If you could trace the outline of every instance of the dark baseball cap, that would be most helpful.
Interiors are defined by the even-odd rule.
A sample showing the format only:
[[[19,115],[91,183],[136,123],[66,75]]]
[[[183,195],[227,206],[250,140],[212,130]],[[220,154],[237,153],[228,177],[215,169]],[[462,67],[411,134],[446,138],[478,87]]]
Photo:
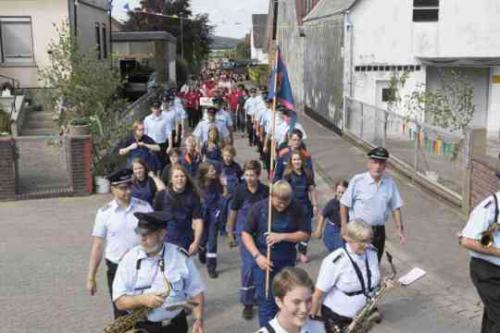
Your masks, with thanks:
[[[168,222],[173,220],[173,216],[170,212],[166,211],[157,211],[148,213],[137,212],[133,214],[138,220],[138,225],[135,230],[137,234],[144,235],[167,227]]]
[[[382,160],[384,161],[388,159],[389,157],[389,153],[386,148],[380,147],[376,147],[368,152],[367,155],[370,159],[378,160]]]

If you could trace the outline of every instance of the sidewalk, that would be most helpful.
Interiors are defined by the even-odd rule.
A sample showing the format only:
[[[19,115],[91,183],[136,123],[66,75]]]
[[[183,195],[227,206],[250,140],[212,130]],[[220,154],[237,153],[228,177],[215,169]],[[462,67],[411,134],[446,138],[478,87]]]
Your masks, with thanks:
[[[463,227],[465,223],[459,212],[451,208],[437,198],[413,185],[411,181],[390,170],[391,174],[397,181],[405,204],[403,208],[403,220],[408,239],[407,245],[400,246],[392,220],[387,225],[388,247],[393,255],[400,275],[405,273],[413,267],[417,266],[427,271],[427,276],[422,280],[409,287],[408,290],[416,290],[425,298],[429,297],[433,299],[433,306],[447,308],[464,319],[468,318],[472,324],[478,327],[482,313],[482,307],[478,306],[479,298],[469,278],[469,257],[467,252],[458,246],[456,235]],[[300,120],[308,135],[307,143],[308,149],[311,153],[317,171],[327,182],[332,183],[339,179],[349,179],[355,174],[366,171],[366,160],[365,153],[352,145],[336,134],[313,121],[305,115],[301,113]]]

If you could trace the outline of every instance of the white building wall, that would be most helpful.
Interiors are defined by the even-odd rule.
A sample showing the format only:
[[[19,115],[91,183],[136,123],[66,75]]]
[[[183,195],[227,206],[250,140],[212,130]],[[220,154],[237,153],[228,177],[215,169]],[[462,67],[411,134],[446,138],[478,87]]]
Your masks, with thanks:
[[[15,66],[11,65],[4,65],[0,64],[0,74],[17,78],[20,82],[20,87],[38,87],[38,69],[47,65],[49,60],[47,48],[52,38],[56,37],[56,29],[53,24],[60,25],[63,21],[68,19],[68,0],[42,0],[38,1],[30,0],[4,0],[0,2],[0,16],[18,16],[31,17],[34,59],[34,63],[19,64]]]
[[[352,97],[370,104],[384,106],[379,99],[381,87],[390,80],[392,72],[354,72],[354,66],[377,65],[421,65],[420,71],[411,72],[408,80],[401,92],[402,97],[421,87],[426,87],[431,90],[439,88],[440,81],[435,74],[435,67],[428,70],[417,57],[465,58],[474,57],[500,57],[500,2],[493,0],[471,1],[440,1],[439,22],[412,22],[413,8],[413,1],[389,0],[361,0],[355,5],[350,14],[353,35],[352,44]],[[461,67],[461,71],[470,76],[475,92],[476,113],[472,123],[473,126],[486,126],[489,130],[497,133],[500,126],[500,84],[493,84],[489,68],[478,69]],[[500,76],[500,67],[490,70]],[[431,73],[432,77],[427,79],[427,73]],[[346,65],[350,62],[347,58]]]
[[[381,100],[378,100],[381,95],[377,88],[381,89],[387,85],[392,75],[392,71],[354,71],[354,67],[358,66],[377,65],[391,66],[420,65],[420,70],[411,72],[405,86],[399,93],[403,96],[408,95],[426,82],[425,67],[421,66],[421,62],[413,56],[411,35],[412,37],[412,8],[409,1],[393,0],[381,0],[377,1],[359,1],[350,14],[350,21],[352,25],[352,94],[354,98],[373,105],[384,106]],[[347,48],[346,64],[350,63],[350,52]],[[349,40],[345,43],[349,46]],[[403,72],[399,71],[398,76]]]
[[[500,77],[500,67],[493,67],[490,71],[490,88],[489,101],[487,121],[487,126],[488,134],[493,137],[500,139],[500,83],[493,82],[495,77]]]
[[[281,49],[283,58],[287,67],[289,77],[295,103],[297,109],[304,105],[304,38],[300,36],[295,5],[295,0],[285,0],[279,2],[277,36],[277,42]]]
[[[413,38],[415,55],[424,57],[500,57],[500,51],[500,2],[496,0],[458,1],[445,1],[441,0],[439,10],[439,22],[414,23],[413,28]],[[411,1],[398,1],[409,6],[411,11]],[[411,19],[411,15],[404,17]],[[361,1],[362,3],[372,1]]]

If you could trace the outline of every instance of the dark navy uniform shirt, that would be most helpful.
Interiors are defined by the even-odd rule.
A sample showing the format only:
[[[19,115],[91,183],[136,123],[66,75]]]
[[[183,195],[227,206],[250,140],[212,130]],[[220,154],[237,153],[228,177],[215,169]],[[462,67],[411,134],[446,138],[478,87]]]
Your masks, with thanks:
[[[235,191],[235,195],[231,204],[231,209],[236,211],[242,208],[245,202],[249,202],[249,203],[253,204],[263,199],[268,197],[269,193],[269,188],[265,185],[260,182],[258,184],[256,193],[252,193],[248,188],[246,182],[241,182],[243,183],[239,184]]]
[[[300,231],[308,233],[311,233],[311,224],[310,219],[306,219],[304,215],[304,210],[298,202],[292,201],[288,207],[283,212],[279,212],[273,208],[272,216],[271,231],[275,233],[292,233]],[[264,199],[256,203],[251,209],[246,223],[243,230],[253,236],[257,247],[261,253],[267,252],[267,245],[265,239],[265,235],[268,231],[268,199]],[[284,241],[271,246],[271,260],[295,260],[296,254],[296,244],[292,242]]]

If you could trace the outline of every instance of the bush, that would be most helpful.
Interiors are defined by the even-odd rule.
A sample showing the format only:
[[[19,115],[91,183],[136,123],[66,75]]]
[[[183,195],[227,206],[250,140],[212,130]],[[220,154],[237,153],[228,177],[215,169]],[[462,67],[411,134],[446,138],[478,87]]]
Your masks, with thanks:
[[[252,67],[248,69],[248,74],[250,78],[250,80],[259,86],[267,86],[267,84],[270,72],[269,67],[268,65],[257,65],[259,66]]]
[[[6,113],[0,106],[0,135],[10,134],[10,117],[8,113]]]

